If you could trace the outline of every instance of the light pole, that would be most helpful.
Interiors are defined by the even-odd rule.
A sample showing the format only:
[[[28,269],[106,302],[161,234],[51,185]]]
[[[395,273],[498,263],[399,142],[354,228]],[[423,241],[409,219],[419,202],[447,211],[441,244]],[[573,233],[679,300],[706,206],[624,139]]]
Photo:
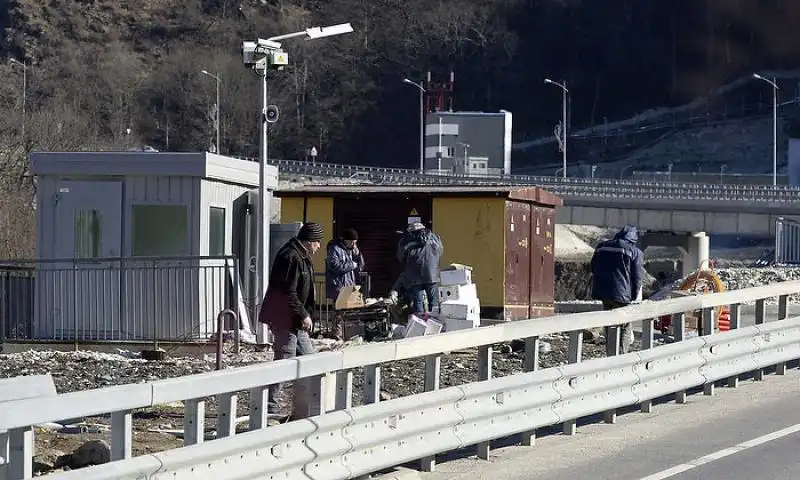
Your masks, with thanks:
[[[260,141],[259,178],[257,217],[258,228],[257,235],[256,276],[257,306],[259,308],[266,292],[267,282],[266,260],[268,256],[268,225],[266,215],[267,204],[266,193],[266,167],[268,160],[268,124],[277,121],[278,109],[268,105],[268,92],[267,73],[270,67],[279,70],[288,64],[288,56],[281,48],[280,41],[292,38],[305,37],[310,40],[353,32],[353,28],[349,23],[323,27],[314,27],[301,31],[258,40],[254,42],[243,42],[242,51],[244,65],[253,68],[262,79],[262,103]],[[266,333],[264,328],[257,328],[257,343],[264,344]],[[256,312],[261,310],[257,307]]]
[[[10,60],[11,65],[18,65],[22,67],[23,71],[23,85],[22,108],[22,134],[23,144],[25,141],[26,110],[27,83],[27,66],[25,62],[20,62],[12,58]]]
[[[419,90],[419,102],[420,124],[420,130],[419,147],[420,151],[419,166],[420,174],[424,173],[424,132],[425,128],[424,107],[424,98],[425,90],[421,83],[414,82],[407,78],[405,78],[402,82],[414,86]]]
[[[778,110],[777,100],[779,88],[774,77],[770,80],[754,72],[752,75],[755,79],[761,80],[769,84],[773,87],[773,186],[777,186],[777,108]]]
[[[563,161],[562,170],[562,178],[566,180],[567,174],[567,102],[569,90],[566,85],[566,81],[559,83],[548,78],[543,81],[547,84],[551,84],[559,87],[562,91],[562,117],[561,140],[561,145]]]
[[[219,155],[221,154],[220,147],[220,84],[221,82],[219,76],[212,74],[206,70],[202,70],[201,73],[207,75],[211,77],[215,80],[216,86],[216,98],[215,119],[216,141],[215,153]]]

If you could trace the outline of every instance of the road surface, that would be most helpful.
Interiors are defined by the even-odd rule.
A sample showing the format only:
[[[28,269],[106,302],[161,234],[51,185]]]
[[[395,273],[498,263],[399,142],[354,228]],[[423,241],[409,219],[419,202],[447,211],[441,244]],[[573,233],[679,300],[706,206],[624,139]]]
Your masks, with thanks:
[[[535,479],[560,480],[590,479],[595,480],[655,480],[668,479],[741,480],[757,478],[785,480],[800,478],[800,376],[795,362],[785,376],[767,375],[762,383],[742,379],[738,388],[717,387],[715,396],[691,395],[687,404],[679,405],[672,402],[655,405],[651,414],[636,412],[619,415],[616,425],[597,423],[580,426],[574,438],[556,433],[539,437],[533,447],[511,446],[493,449],[489,461],[478,460],[472,451],[466,451],[441,459],[434,472],[420,474],[420,478],[427,480],[512,480]]]

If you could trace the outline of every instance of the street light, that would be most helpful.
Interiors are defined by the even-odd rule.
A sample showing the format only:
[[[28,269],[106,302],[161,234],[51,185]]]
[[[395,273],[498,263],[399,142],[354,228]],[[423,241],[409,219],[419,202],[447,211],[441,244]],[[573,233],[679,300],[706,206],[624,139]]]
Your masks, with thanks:
[[[277,121],[278,115],[278,107],[268,106],[268,90],[267,73],[270,67],[279,70],[288,64],[288,55],[282,50],[279,41],[299,37],[305,37],[310,40],[348,33],[354,31],[350,23],[323,27],[316,27],[297,32],[271,37],[265,40],[259,39],[255,42],[243,42],[242,51],[243,61],[246,66],[252,68],[262,79],[262,108],[261,117],[258,202],[258,212],[257,221],[258,225],[257,240],[257,278],[258,306],[263,300],[267,285],[266,257],[268,258],[268,244],[266,211],[267,207],[265,177],[268,158],[268,124]],[[257,343],[265,344],[265,329],[257,328]]]
[[[216,86],[216,98],[215,119],[216,141],[216,154],[221,154],[220,147],[220,84],[221,82],[219,76],[212,74],[206,70],[202,70],[201,73],[207,75],[211,77],[215,80]]]
[[[420,174],[424,173],[424,131],[425,127],[424,108],[424,98],[425,90],[421,83],[414,82],[407,78],[405,78],[402,82],[411,85],[417,88],[420,92],[419,96],[420,130],[419,147],[420,151],[419,166]]]
[[[773,87],[773,186],[777,186],[777,111],[778,107],[777,103],[777,99],[779,87],[776,83],[776,79],[770,80],[754,72],[752,75],[755,79],[761,80],[769,84]]]
[[[25,138],[26,110],[27,83],[27,66],[25,62],[20,62],[12,58],[11,57],[10,62],[13,65],[18,65],[22,67],[23,71],[23,87],[22,110],[22,138],[24,144]]]
[[[562,178],[566,180],[567,174],[567,99],[569,91],[566,85],[566,81],[559,83],[547,78],[543,82],[554,85],[562,89],[562,117],[561,140],[561,145],[563,161],[562,170]]]

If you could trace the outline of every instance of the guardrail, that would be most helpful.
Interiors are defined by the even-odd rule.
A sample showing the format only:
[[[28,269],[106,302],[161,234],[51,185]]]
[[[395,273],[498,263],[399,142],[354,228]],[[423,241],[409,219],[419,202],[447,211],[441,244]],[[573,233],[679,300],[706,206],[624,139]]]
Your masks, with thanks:
[[[739,374],[751,371],[761,380],[765,366],[778,364],[778,374],[786,371],[786,361],[800,358],[800,319],[787,320],[789,295],[800,293],[800,280],[709,295],[643,303],[610,312],[590,312],[521,321],[419,338],[372,344],[258,365],[152,382],[64,394],[53,397],[6,402],[0,410],[0,431],[8,430],[11,436],[22,437],[35,425],[64,418],[82,418],[111,413],[112,463],[46,478],[159,478],[156,472],[167,473],[174,479],[196,476],[198,467],[221,478],[234,468],[239,479],[250,473],[292,475],[303,471],[315,478],[345,478],[423,457],[422,469],[433,468],[433,454],[479,442],[479,456],[488,456],[488,440],[523,431],[523,442],[532,443],[536,426],[563,423],[565,433],[574,433],[577,418],[602,411],[607,421],[614,421],[616,407],[640,403],[649,412],[651,399],[675,392],[678,403],[686,400],[686,389],[703,384],[705,393],[713,393],[714,381],[727,377],[734,386]],[[615,324],[642,321],[642,352],[538,371],[538,337],[559,332],[569,332],[569,364],[581,363],[583,330],[611,326],[612,346],[620,331]],[[132,410],[184,400],[184,445],[194,446],[131,459],[131,432]],[[336,411],[261,431],[266,424],[266,392],[269,384],[307,379],[311,400],[324,412],[326,375],[337,374]],[[425,357],[425,393],[379,403],[381,364],[415,357]],[[439,390],[441,356],[447,352],[478,347],[478,382]],[[491,380],[492,344],[525,338],[524,374]],[[684,316],[687,311],[702,311],[703,332],[713,332],[715,306],[731,305],[731,332],[685,340]],[[673,314],[676,343],[653,348],[653,318]],[[202,445],[205,427],[205,398],[213,395],[218,399],[217,439]],[[250,392],[249,432],[235,436],[236,400],[238,391]],[[353,370],[364,368],[364,407],[352,408]],[[740,304],[756,301],[756,326],[739,330]],[[765,299],[778,296],[778,322],[766,325]],[[24,454],[17,457],[32,462],[32,446],[23,445]]]
[[[714,199],[724,201],[738,201],[770,203],[789,203],[800,202],[800,188],[786,185],[727,184],[672,183],[657,181],[641,181],[618,179],[569,177],[565,179],[547,176],[526,176],[520,175],[498,176],[484,176],[455,174],[445,175],[421,174],[415,170],[348,165],[344,165],[285,160],[270,160],[270,164],[277,166],[283,177],[292,175],[366,179],[379,184],[390,184],[395,183],[429,185],[542,186],[559,195],[582,197],[596,196],[613,197],[625,196],[633,198],[658,188],[658,193],[670,199],[683,198],[690,200]]]

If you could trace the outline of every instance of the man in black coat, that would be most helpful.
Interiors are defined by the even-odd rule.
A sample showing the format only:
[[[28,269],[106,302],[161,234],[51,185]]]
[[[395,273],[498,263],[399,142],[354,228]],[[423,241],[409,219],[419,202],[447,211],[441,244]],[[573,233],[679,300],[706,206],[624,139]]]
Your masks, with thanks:
[[[591,267],[593,278],[592,298],[602,301],[604,310],[610,310],[626,306],[639,299],[642,284],[643,266],[643,252],[638,247],[638,231],[634,225],[626,225],[617,233],[613,239],[602,242],[597,246],[591,261]],[[633,341],[631,323],[621,325],[620,336],[620,349],[621,353],[627,353]],[[609,339],[610,327],[605,327],[607,354],[614,354],[613,339]]]
[[[269,325],[274,337],[274,360],[286,359],[316,353],[309,335],[313,328],[312,315],[316,306],[316,294],[314,280],[314,269],[311,257],[319,250],[323,237],[322,226],[313,222],[307,222],[301,228],[296,237],[291,239],[277,252],[271,268],[268,287],[259,316],[259,321]],[[268,413],[279,414],[278,398],[281,390],[280,385],[269,386]]]

